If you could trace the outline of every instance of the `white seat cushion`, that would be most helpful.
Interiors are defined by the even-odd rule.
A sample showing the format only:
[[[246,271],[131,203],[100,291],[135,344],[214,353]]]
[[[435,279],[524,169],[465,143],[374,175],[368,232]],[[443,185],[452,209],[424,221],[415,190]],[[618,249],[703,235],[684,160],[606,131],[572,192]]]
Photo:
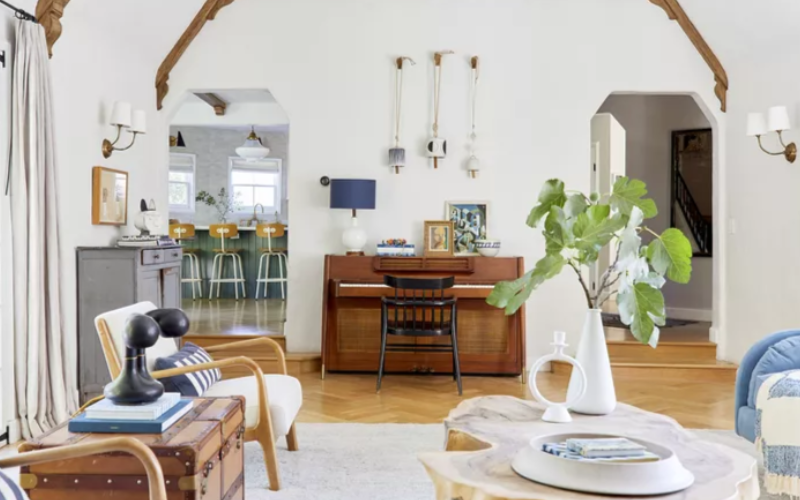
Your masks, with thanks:
[[[291,426],[302,405],[302,388],[299,380],[291,376],[275,374],[267,374],[263,376],[266,384],[269,401],[269,407],[273,428],[276,438],[284,436],[288,433]],[[255,376],[231,379],[219,381],[203,394],[207,397],[244,396],[246,400],[245,422],[248,427],[252,427],[258,423],[259,396]]]

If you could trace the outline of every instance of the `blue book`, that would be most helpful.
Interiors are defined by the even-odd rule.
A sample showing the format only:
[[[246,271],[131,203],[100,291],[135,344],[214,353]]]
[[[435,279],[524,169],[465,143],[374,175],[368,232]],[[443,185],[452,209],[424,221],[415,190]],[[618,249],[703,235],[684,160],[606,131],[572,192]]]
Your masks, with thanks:
[[[159,434],[165,431],[193,408],[193,401],[189,399],[182,399],[171,409],[162,415],[158,419],[146,421],[138,420],[110,420],[90,419],[83,413],[69,421],[68,430],[75,433],[104,433]]]

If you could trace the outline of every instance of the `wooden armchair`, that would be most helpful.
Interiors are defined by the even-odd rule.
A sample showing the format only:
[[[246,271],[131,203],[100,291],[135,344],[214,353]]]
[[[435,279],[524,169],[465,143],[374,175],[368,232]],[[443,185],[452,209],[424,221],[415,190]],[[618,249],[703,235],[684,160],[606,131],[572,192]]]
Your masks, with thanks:
[[[167,500],[164,475],[155,455],[147,446],[132,438],[119,437],[90,443],[70,445],[39,451],[24,452],[18,455],[0,460],[0,469],[34,465],[54,461],[71,459],[105,453],[118,452],[129,453],[141,461],[145,468],[148,478],[150,500]],[[10,498],[21,500],[28,497],[20,497],[21,492],[12,490]],[[0,498],[4,498],[3,488],[12,488],[10,484],[0,485]]]
[[[211,353],[263,344],[268,345],[276,352],[280,374],[264,375],[258,364],[251,359],[243,356],[167,370],[153,371],[156,358],[170,356],[179,349],[173,339],[160,338],[156,344],[147,350],[147,363],[153,377],[157,379],[210,369],[234,366],[244,366],[252,372],[253,376],[219,381],[203,394],[210,397],[244,396],[246,400],[245,422],[247,426],[245,440],[258,442],[262,448],[271,490],[278,491],[280,486],[275,442],[281,437],[285,437],[289,451],[298,451],[298,445],[294,421],[302,404],[302,387],[297,379],[287,375],[285,356],[279,344],[268,338],[249,340],[214,346],[206,350]],[[95,322],[112,379],[116,378],[120,372],[125,347],[122,337],[126,320],[134,313],[144,314],[156,308],[154,304],[146,301],[100,315]]]

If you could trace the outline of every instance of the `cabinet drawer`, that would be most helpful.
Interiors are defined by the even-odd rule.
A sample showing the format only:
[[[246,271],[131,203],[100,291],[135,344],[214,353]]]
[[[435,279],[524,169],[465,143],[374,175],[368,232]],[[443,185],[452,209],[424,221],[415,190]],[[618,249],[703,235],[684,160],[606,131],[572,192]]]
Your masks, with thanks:
[[[164,261],[169,263],[174,262],[180,262],[182,258],[182,252],[181,248],[168,248],[162,250],[164,257]]]
[[[142,250],[142,265],[162,264],[165,260],[164,250],[160,249]]]

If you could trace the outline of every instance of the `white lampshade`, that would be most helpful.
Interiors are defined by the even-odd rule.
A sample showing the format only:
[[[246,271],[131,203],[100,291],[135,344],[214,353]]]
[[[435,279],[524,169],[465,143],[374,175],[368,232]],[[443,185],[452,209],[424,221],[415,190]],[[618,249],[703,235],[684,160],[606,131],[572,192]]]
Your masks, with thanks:
[[[114,104],[110,121],[111,125],[117,126],[130,127],[131,125],[132,108],[130,103],[122,101],[116,101]]]
[[[758,136],[763,135],[767,132],[767,128],[765,116],[763,113],[749,113],[747,121],[747,136]]]
[[[270,150],[263,145],[256,134],[253,128],[244,145],[236,149],[237,155],[248,161],[256,161],[261,160],[267,157],[270,151]]]
[[[775,106],[768,109],[768,127],[770,131],[787,130],[791,129],[790,120],[788,110],[785,106]]]
[[[133,112],[131,130],[134,132],[141,134],[146,134],[146,115],[145,111],[141,110],[137,110]]]

